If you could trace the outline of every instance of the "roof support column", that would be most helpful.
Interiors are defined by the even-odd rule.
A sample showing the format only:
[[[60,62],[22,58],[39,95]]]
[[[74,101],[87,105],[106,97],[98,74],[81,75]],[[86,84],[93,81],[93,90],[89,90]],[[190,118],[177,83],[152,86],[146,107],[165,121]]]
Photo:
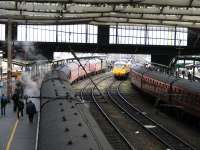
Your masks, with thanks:
[[[8,53],[7,58],[7,95],[8,99],[10,99],[12,94],[12,87],[11,82],[12,66],[12,53],[11,55],[12,47],[12,22],[9,18],[8,20],[8,24],[7,37],[7,55]]]
[[[98,44],[99,45],[105,45],[109,44],[109,26],[107,25],[99,25],[98,28],[98,42],[97,40]]]
[[[174,46],[178,46],[180,45],[176,45],[176,39],[177,27],[175,25],[175,29],[174,42]]]

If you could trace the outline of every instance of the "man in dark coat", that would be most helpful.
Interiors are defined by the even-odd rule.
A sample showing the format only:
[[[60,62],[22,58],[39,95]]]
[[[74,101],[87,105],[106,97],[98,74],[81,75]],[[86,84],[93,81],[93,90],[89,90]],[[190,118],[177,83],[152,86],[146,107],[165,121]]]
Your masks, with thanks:
[[[20,96],[18,97],[21,98],[23,97],[24,87],[23,83],[19,81],[16,83],[16,90],[15,88],[16,93]]]
[[[18,107],[17,111],[18,109],[17,114],[18,119],[20,117],[20,113],[23,118],[23,112],[24,106],[24,102],[19,100],[18,102],[17,109]]]
[[[27,104],[26,108],[26,112],[28,115],[30,123],[34,122],[33,121],[34,116],[36,112],[36,108],[34,103],[31,102],[33,101],[29,101]]]
[[[15,92],[12,97],[13,103],[14,104],[13,111],[16,112],[19,100],[19,94],[18,94]]]

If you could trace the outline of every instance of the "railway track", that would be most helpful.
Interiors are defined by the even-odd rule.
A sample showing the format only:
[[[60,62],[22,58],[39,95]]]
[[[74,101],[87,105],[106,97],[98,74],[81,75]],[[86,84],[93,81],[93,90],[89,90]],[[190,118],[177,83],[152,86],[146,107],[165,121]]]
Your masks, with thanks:
[[[80,98],[81,96],[82,101],[93,102],[93,100],[84,97],[87,97],[87,93],[90,93],[87,88],[92,85],[91,81],[89,79],[84,82],[83,80],[82,88],[80,92],[79,93]],[[105,74],[107,75],[101,75],[98,77],[97,78],[93,78],[93,79],[95,82],[96,83],[101,82],[108,78],[112,77],[112,75],[108,74],[109,75]]]
[[[110,118],[103,109],[104,108],[100,105],[103,104],[105,104],[105,100],[102,99],[102,98],[97,92],[93,86],[89,88],[86,88],[91,84],[87,84],[81,91],[81,97],[82,101],[83,99],[88,102],[94,103],[96,107],[96,110],[100,110],[95,112],[95,113],[99,113],[101,114],[101,123],[102,121],[101,128],[102,128],[105,135],[108,139],[111,144],[115,150],[134,150],[134,148],[133,147],[120,131],[115,123]],[[102,77],[98,78],[95,80],[96,84],[98,84],[102,82],[111,77],[112,76],[104,76],[106,77]],[[99,118],[99,114],[98,114],[98,118]]]
[[[165,128],[150,118],[148,117],[142,112],[135,107],[130,104],[122,95],[119,90],[119,89],[121,82],[117,81],[118,82],[113,82],[110,86],[107,91],[107,93],[111,100],[122,110],[131,118],[137,122],[139,124],[146,130],[151,134],[153,135],[160,141],[164,144],[171,150],[196,150],[191,145],[184,141],[180,138],[175,135]]]

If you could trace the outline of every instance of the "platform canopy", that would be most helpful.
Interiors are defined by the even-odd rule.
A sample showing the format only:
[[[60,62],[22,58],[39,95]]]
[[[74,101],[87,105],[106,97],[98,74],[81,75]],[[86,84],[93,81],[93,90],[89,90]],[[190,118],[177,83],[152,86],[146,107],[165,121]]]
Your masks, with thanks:
[[[120,24],[147,24],[170,25],[174,25],[188,27],[193,27],[200,28],[200,0],[23,0],[18,1],[14,0],[6,0],[8,1],[0,0],[0,22],[7,22],[10,17],[12,21],[26,24],[58,24],[62,23],[67,24],[81,23],[100,24],[107,24],[111,25]]]

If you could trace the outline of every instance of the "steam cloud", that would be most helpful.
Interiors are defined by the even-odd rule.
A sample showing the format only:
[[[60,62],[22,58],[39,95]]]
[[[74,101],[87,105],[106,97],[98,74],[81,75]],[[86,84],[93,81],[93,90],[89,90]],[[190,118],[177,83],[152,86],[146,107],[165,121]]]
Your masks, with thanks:
[[[24,72],[22,76],[22,81],[24,85],[24,95],[30,96],[30,97],[34,96],[36,97],[40,95],[40,84],[38,84],[38,82],[32,80],[30,75],[26,72]],[[40,106],[40,102],[39,101],[41,100],[33,98],[29,98],[28,101],[32,100],[31,101],[36,105],[37,110],[39,110]]]
[[[24,95],[27,95],[29,97],[35,97],[40,96],[40,88],[41,84],[44,74],[45,71],[47,71],[47,69],[43,68],[40,67],[37,73],[39,73],[39,76],[38,76],[33,80],[31,76],[30,72],[25,72],[25,70],[22,74],[21,81],[23,83],[24,87]],[[44,64],[44,60],[48,60],[42,55],[37,53],[36,49],[32,43],[29,45],[25,45],[25,43],[22,47],[22,55],[15,56],[17,57],[15,58],[22,60],[26,59],[30,60],[34,60],[36,61],[36,65],[42,65],[43,62]],[[31,100],[36,106],[37,110],[39,110],[40,106],[40,99],[32,98],[28,98],[28,102],[29,101]],[[33,69],[32,67],[32,71],[37,71]],[[36,75],[36,73],[33,74]]]

